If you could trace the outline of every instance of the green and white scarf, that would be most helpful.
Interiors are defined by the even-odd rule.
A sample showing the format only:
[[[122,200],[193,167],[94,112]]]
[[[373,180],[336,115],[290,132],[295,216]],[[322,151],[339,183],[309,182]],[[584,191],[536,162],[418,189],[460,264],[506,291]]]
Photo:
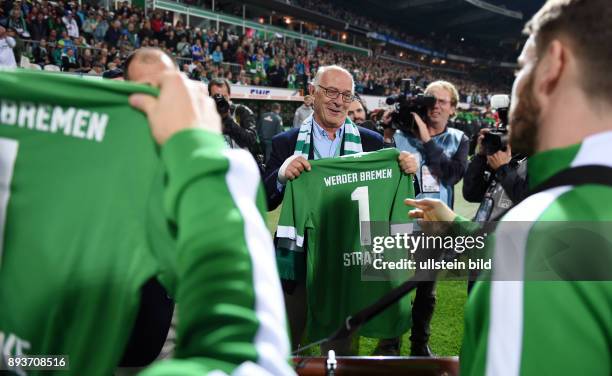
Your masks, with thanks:
[[[347,117],[344,124],[344,155],[357,154],[363,151],[358,127]],[[309,155],[311,146],[311,134],[314,123],[314,116],[310,116],[301,124],[295,148],[294,155],[300,155],[307,159]]]

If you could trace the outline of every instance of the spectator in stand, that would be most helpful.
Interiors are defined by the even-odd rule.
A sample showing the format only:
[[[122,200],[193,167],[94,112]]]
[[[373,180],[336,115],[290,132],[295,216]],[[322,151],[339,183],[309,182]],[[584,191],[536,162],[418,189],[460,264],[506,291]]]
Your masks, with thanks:
[[[235,57],[232,49],[230,46],[229,42],[226,40],[227,41],[223,41],[222,45],[221,50],[223,56],[223,60],[226,61],[235,61]]]
[[[9,68],[17,66],[13,50],[16,46],[16,42],[14,38],[10,36],[5,27],[0,26],[0,67],[9,67]]]
[[[200,39],[196,40],[194,45],[191,46],[191,50],[192,58],[194,61],[198,61],[202,62],[205,58],[204,53],[202,47],[202,43]]]
[[[212,54],[212,60],[214,64],[218,66],[219,65],[223,62],[224,58],[223,54],[221,50],[221,46],[219,45],[217,45],[213,53]]]
[[[169,51],[174,52],[176,52],[177,45],[179,41],[178,37],[176,35],[174,30],[171,29],[167,31],[165,39],[166,45]]]
[[[94,29],[93,35],[95,40],[99,42],[104,40],[106,34],[109,29],[109,24],[107,20],[103,18],[101,14],[98,13],[96,16],[96,25]]]
[[[88,73],[91,75],[101,76],[103,74],[104,70],[103,65],[100,63],[96,63],[93,67]]]
[[[87,14],[85,21],[83,22],[82,31],[82,35],[86,37],[89,41],[93,38],[96,27],[99,20],[98,19],[94,10],[90,10]]]
[[[287,77],[287,87],[290,89],[295,89],[298,87],[297,84],[297,78],[295,72],[295,70],[292,66],[289,71],[289,73]]]
[[[151,22],[151,28],[153,31],[155,38],[160,39],[163,35],[164,22],[163,21],[159,12],[156,12],[152,21]]]
[[[93,58],[92,51],[89,49],[85,49],[80,55],[79,53],[78,63],[79,71],[85,73],[89,72],[93,67]]]
[[[186,34],[181,37],[180,43],[179,41],[176,48],[176,52],[179,57],[190,57],[191,55],[191,45],[188,43]]]
[[[139,48],[140,46],[140,42],[138,34],[135,27],[134,23],[130,22],[127,27],[127,31],[126,29],[125,34],[127,37],[127,39],[132,47],[135,48]]]
[[[62,21],[65,26],[66,30],[68,34],[71,38],[78,38],[79,36],[79,28],[75,19],[74,19],[72,11],[68,10],[67,12],[66,10],[66,14],[62,19]]]
[[[14,30],[20,36],[26,38],[30,37],[28,33],[25,20],[24,20],[22,11],[18,8],[13,8],[10,12],[10,16],[8,22],[8,28]]]
[[[106,68],[111,61],[118,65],[132,49],[140,46],[158,46],[183,58],[191,58],[191,46],[201,40],[202,57],[197,70],[191,69],[190,77],[205,80],[215,77],[227,77],[228,72],[214,68],[220,63],[217,52],[220,45],[223,62],[240,64],[247,72],[234,78],[237,83],[296,88],[304,88],[316,67],[327,62],[337,62],[353,73],[357,93],[385,95],[398,92],[400,78],[411,77],[422,87],[437,79],[444,79],[448,74],[425,68],[412,69],[397,63],[376,58],[357,59],[350,53],[321,47],[311,50],[302,42],[294,40],[260,40],[252,30],[248,30],[244,36],[234,35],[232,28],[217,30],[208,28],[204,31],[184,27],[182,20],[178,19],[173,27],[165,28],[173,19],[172,13],[156,11],[150,17],[144,17],[143,11],[123,2],[114,13],[96,6],[59,3],[55,5],[44,0],[35,0],[12,7],[13,0],[0,0],[0,7],[6,16],[4,22],[10,22],[25,32],[29,32],[34,40],[46,39],[46,44],[41,51],[36,43],[31,46],[26,45],[25,51],[32,54],[32,59],[40,64],[55,63],[61,67],[62,54],[68,48],[74,48],[77,65],[85,64],[84,69],[89,69],[99,62]],[[485,105],[493,91],[508,92],[508,87],[498,88],[475,83],[466,79],[461,80],[448,77],[458,83],[462,100],[466,100],[469,94],[472,104]],[[88,48],[94,48],[92,55],[93,62],[83,58],[83,51]],[[421,57],[415,54],[404,54],[406,60],[413,61]],[[18,37],[14,55],[20,55],[20,41]],[[381,48],[375,50],[375,55],[388,53]],[[60,40],[64,44],[55,49],[56,43]],[[120,26],[109,28],[109,22]],[[75,22],[77,26],[78,38],[73,26]],[[25,28],[22,24],[21,19],[26,20]],[[66,30],[65,36],[56,38]],[[73,21],[66,22],[71,16]]]
[[[34,62],[42,67],[45,65],[50,63],[50,54],[48,48],[46,39],[43,38],[33,49],[33,54]]]
[[[46,21],[43,13],[38,13],[35,19],[32,20],[28,26],[28,28],[30,35],[33,40],[40,40],[47,37],[49,32],[48,22]]]
[[[154,38],[154,31],[152,30],[151,23],[149,20],[145,20],[142,25],[142,27],[138,33],[139,38],[142,42],[146,39],[150,39]]]
[[[249,85],[248,78],[245,70],[241,70],[237,79],[236,84],[239,85]]]
[[[235,56],[235,62],[241,66],[242,67],[244,67],[246,62],[247,56],[242,46],[239,46],[237,49]]]
[[[64,71],[73,71],[78,68],[78,66],[76,58],[74,55],[74,50],[70,48],[68,48],[62,53],[61,58],[61,70]]]
[[[107,31],[104,38],[105,42],[112,46],[115,46],[121,37],[122,33],[121,28],[121,23],[119,20],[115,20],[112,25]]]

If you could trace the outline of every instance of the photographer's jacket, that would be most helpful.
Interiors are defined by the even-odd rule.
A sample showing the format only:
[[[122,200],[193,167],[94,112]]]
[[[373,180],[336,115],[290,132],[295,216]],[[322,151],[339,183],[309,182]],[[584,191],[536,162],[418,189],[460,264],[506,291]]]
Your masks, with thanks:
[[[230,147],[247,149],[252,151],[257,141],[257,133],[255,116],[249,108],[243,105],[237,104],[239,105],[232,104],[230,108],[230,115],[223,119],[223,132]]]
[[[466,200],[470,202],[475,202],[480,204],[475,217],[475,221],[485,221],[498,219],[513,206],[519,203],[528,194],[527,175],[527,167],[526,158],[521,156],[513,157],[509,163],[498,168],[498,171],[493,171],[487,164],[486,156],[478,154],[470,161],[465,174],[463,185],[463,195]]]
[[[469,141],[462,131],[447,127],[443,132],[432,137],[430,141],[425,143],[414,137],[399,130],[394,134],[394,140],[397,148],[402,151],[407,151],[416,156],[418,165],[418,170],[416,174],[419,191],[416,198],[438,198],[452,208],[454,201],[453,186],[461,180],[466,169],[469,146]]]

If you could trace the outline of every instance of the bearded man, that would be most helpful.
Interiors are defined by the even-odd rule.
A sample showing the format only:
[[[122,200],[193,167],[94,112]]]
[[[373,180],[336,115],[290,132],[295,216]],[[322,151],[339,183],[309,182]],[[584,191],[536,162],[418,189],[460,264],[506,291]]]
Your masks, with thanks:
[[[510,115],[510,142],[514,150],[529,155],[528,170],[531,195],[507,213],[487,242],[493,261],[491,274],[476,283],[466,307],[464,339],[461,354],[461,375],[612,375],[612,288],[609,267],[612,256],[612,239],[602,223],[612,220],[609,203],[612,197],[612,77],[609,73],[612,50],[606,47],[612,34],[612,10],[608,0],[549,0],[527,25],[524,32],[530,35],[518,60],[520,68],[514,83]],[[428,221],[455,221],[453,229],[458,231],[470,227],[440,201],[427,199],[405,201],[416,208],[409,215]],[[588,229],[579,224],[588,221]]]

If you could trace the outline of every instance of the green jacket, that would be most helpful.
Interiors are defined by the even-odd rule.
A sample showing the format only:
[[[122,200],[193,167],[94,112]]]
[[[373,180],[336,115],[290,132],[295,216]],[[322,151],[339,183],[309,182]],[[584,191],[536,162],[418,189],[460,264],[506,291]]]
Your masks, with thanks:
[[[612,254],[612,232],[605,228],[612,219],[612,186],[586,184],[577,187],[571,186],[556,187],[530,196],[506,214],[498,226],[494,236],[488,239],[487,246],[492,251],[493,265],[491,277],[478,281],[468,300],[465,312],[465,328],[461,359],[461,375],[612,375],[612,283],[608,277],[597,280],[597,271],[603,270],[608,276]],[[612,131],[591,135],[580,144],[539,153],[528,160],[529,185],[533,188],[565,168],[593,164],[612,166],[612,154],[608,151],[612,141]]]

